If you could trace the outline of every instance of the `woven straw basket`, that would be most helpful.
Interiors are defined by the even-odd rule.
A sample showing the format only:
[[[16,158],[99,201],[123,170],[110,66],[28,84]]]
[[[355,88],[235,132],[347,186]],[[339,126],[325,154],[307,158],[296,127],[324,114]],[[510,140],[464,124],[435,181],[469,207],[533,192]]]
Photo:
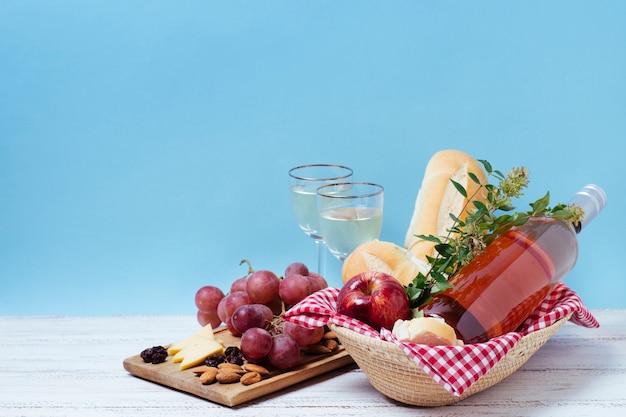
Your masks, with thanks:
[[[460,396],[453,395],[439,385],[395,344],[363,335],[343,327],[335,325],[330,326],[348,353],[365,374],[374,388],[388,397],[405,404],[431,407],[452,404],[495,385],[514,372],[519,368],[570,318],[571,314],[548,327],[531,333],[525,336],[490,370]]]

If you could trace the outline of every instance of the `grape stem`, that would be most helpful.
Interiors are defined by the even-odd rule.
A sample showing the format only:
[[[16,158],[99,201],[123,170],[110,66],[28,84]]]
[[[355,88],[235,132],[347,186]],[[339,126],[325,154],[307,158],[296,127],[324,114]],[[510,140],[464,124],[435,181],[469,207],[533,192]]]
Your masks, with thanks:
[[[242,265],[243,263],[247,263],[248,267],[248,274],[246,275],[250,275],[256,271],[252,268],[252,267],[251,263],[248,260],[244,259],[240,261],[239,265]]]

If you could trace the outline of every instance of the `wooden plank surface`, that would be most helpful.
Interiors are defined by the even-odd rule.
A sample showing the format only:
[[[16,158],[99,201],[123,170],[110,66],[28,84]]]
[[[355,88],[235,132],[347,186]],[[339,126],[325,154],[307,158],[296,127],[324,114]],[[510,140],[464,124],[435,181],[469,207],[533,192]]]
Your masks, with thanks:
[[[158,364],[145,363],[138,354],[125,359],[122,364],[126,370],[136,376],[167,387],[189,393],[220,404],[232,407],[275,392],[331,371],[354,363],[342,345],[330,354],[303,354],[298,365],[292,369],[285,371],[281,371],[266,365],[271,373],[260,382],[247,386],[240,383],[226,384],[216,383],[209,385],[204,385],[199,382],[199,378],[193,373],[193,368],[181,371],[179,363],[173,363],[170,355],[164,363]],[[223,328],[215,331],[216,338],[224,342],[225,346],[240,346],[240,339],[231,335],[229,331]]]
[[[403,405],[389,399],[374,389],[363,372],[355,367],[340,368],[234,407],[229,407],[135,377],[123,368],[122,361],[149,346],[183,338],[198,328],[194,315],[59,317],[0,317],[0,408],[2,417],[169,417],[173,416],[200,417],[215,415],[223,417],[358,417],[372,415],[403,417],[429,416],[458,417],[518,416],[623,417],[626,411],[626,310],[593,310],[602,327],[590,330],[567,322],[521,369],[495,386],[453,405],[435,408],[422,408]]]

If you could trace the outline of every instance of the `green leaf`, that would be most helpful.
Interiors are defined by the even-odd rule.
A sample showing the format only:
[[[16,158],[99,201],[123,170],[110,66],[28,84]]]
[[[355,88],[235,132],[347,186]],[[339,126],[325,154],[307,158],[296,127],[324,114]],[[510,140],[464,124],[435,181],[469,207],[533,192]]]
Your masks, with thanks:
[[[433,288],[432,292],[434,293],[443,291],[449,288],[452,288],[452,286],[445,277],[436,277],[436,282]]]
[[[449,213],[449,217],[456,223],[462,223],[462,222],[457,216],[452,213]]]
[[[432,235],[417,235],[415,236],[426,241],[437,243],[442,243],[441,239],[439,237]]]
[[[549,206],[550,196],[549,190],[543,197],[530,204],[530,205],[532,209],[532,214],[535,215],[539,215],[544,213],[546,209]]]
[[[416,308],[411,308],[411,318],[420,318],[424,316],[424,314],[419,308],[415,307]]]
[[[451,179],[450,180],[455,187],[459,193],[465,197],[467,197],[467,192],[463,186],[459,183]]]
[[[499,224],[503,224],[514,219],[515,216],[508,214],[504,214],[495,219],[494,223],[497,225]]]
[[[450,233],[455,233],[462,234],[463,232],[463,230],[458,226],[453,227],[446,230]]]
[[[568,218],[572,216],[572,212],[570,210],[566,209],[561,209],[552,212],[551,216],[556,219],[564,219]]]
[[[515,220],[513,224],[515,226],[520,226],[526,223],[529,219],[529,217],[528,216],[524,216]]]
[[[428,263],[432,265],[433,264],[437,261],[437,258],[426,255],[426,259]]]
[[[481,183],[477,176],[472,172],[468,172],[468,175],[472,181],[474,181],[476,184],[481,185]]]
[[[488,211],[488,209],[487,207],[482,201],[474,200],[472,203],[476,209],[482,212],[484,212]]]
[[[449,257],[453,255],[454,253],[453,247],[451,245],[444,243],[439,244],[435,245],[435,250],[440,254],[445,257]]]
[[[478,163],[479,161],[483,166],[487,174],[491,174],[493,170],[492,167],[492,165],[486,160],[478,159]]]

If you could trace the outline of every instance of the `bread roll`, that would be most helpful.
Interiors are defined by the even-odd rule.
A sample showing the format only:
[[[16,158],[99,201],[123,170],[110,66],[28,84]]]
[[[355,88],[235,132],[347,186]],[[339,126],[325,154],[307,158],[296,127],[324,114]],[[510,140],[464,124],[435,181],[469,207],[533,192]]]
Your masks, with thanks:
[[[486,193],[484,188],[476,194],[480,186],[469,177],[468,173],[474,173],[483,185],[487,183],[487,176],[481,164],[471,156],[461,151],[455,150],[443,150],[434,154],[427,165],[420,189],[417,196],[413,214],[405,239],[404,247],[409,250],[420,260],[427,262],[426,256],[435,256],[434,243],[418,238],[417,235],[432,235],[440,237],[448,236],[448,229],[455,225],[449,213],[451,213],[463,220],[467,215],[466,209],[474,209],[471,205],[467,207],[468,199],[463,197],[450,181],[451,179],[462,185],[466,190],[469,199],[486,202]]]
[[[409,320],[397,320],[393,326],[392,333],[399,341],[416,343],[433,346],[442,345],[459,346],[464,344],[462,340],[458,340],[454,329],[446,323],[443,319],[431,317],[422,317]]]
[[[419,261],[411,252],[400,246],[390,242],[377,240],[373,240],[359,245],[344,261],[342,269],[342,279],[344,283],[354,276],[363,272],[371,271],[382,272],[392,276],[399,280],[404,285],[408,285],[417,275],[420,272],[427,273],[429,265],[427,263]]]

